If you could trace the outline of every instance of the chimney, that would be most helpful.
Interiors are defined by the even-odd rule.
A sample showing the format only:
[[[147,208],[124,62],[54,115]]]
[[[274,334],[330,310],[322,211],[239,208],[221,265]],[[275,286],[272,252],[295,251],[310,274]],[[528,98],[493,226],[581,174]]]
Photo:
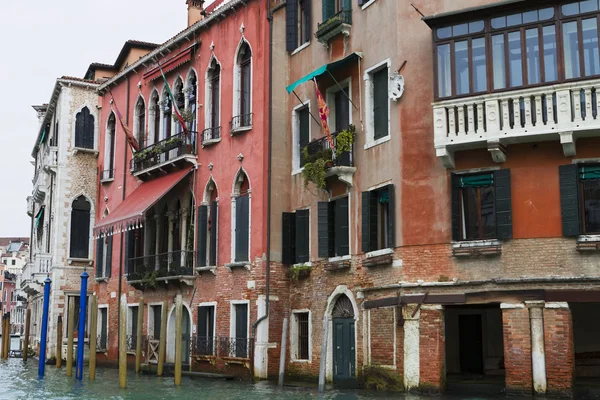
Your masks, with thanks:
[[[201,20],[204,16],[204,10],[203,5],[205,1],[203,0],[187,0],[186,2],[188,6],[188,27],[196,23]]]

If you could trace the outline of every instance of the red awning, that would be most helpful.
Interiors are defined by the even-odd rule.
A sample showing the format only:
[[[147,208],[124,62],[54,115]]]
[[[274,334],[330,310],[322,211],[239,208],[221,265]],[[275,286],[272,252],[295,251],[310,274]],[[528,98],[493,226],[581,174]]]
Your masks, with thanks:
[[[183,64],[191,60],[191,56],[192,46],[179,53],[167,61],[161,64],[162,69],[165,74],[173,70]],[[143,79],[151,81],[160,77],[161,77],[161,73],[160,68],[157,66],[143,74]]]
[[[111,230],[120,231],[132,226],[136,226],[143,222],[143,214],[155,204],[164,196],[176,185],[191,172],[191,168],[175,172],[162,177],[143,183],[137,188],[120,204],[106,217],[102,219],[95,225],[94,230],[96,236]]]

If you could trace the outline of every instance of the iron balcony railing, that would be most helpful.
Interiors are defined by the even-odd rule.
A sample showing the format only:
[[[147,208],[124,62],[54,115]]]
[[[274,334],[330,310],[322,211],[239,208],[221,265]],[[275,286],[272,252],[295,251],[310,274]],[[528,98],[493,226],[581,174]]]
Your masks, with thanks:
[[[251,338],[218,337],[218,353],[220,357],[242,358],[249,359],[253,359],[253,339]]]
[[[218,127],[208,128],[203,131],[202,134],[202,144],[203,144],[208,141],[215,140],[220,138],[221,127],[220,126]]]
[[[136,281],[146,279],[150,277],[159,278],[181,276],[193,276],[194,255],[193,251],[178,250],[167,253],[131,258],[127,260],[128,281]]]
[[[101,181],[105,181],[114,179],[114,169],[109,169],[101,172]]]
[[[196,356],[213,356],[216,354],[217,344],[217,337],[198,336],[193,338],[192,342],[193,344],[192,350],[192,354]]]
[[[336,158],[335,153],[332,151],[329,140],[326,136],[311,142],[306,146],[308,159],[302,161],[308,162],[315,158],[327,157],[331,157],[331,166],[353,166],[353,145],[352,143],[350,151],[342,153],[339,158]],[[334,145],[337,145],[337,136],[339,132],[337,132],[332,134]]]
[[[233,117],[231,121],[230,122],[230,126],[231,130],[233,130],[252,126],[253,113],[248,113],[250,114],[244,114]]]
[[[197,132],[188,131],[187,134],[183,133],[177,134],[166,139],[160,141],[137,151],[131,160],[130,170],[134,173],[165,163],[180,156],[190,154],[195,154],[195,143]]]
[[[316,35],[318,36],[324,31],[329,31],[330,29],[343,23],[351,25],[352,23],[352,10],[350,9],[348,10],[342,10],[330,17],[326,20],[318,24],[317,32]]]

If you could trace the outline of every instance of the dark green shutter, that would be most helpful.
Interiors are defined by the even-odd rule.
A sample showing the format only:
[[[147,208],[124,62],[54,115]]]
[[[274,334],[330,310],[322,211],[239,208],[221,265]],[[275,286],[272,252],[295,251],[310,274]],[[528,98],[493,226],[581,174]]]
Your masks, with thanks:
[[[207,243],[207,233],[208,225],[207,227],[208,215],[208,207],[204,205],[198,207],[198,214],[197,221],[198,231],[197,238],[198,236],[197,249],[197,267],[206,267]]]
[[[125,252],[124,256],[126,268],[125,267],[125,272],[127,275],[134,273],[133,264],[130,260],[130,258],[133,254],[132,247],[132,245],[134,242],[133,240],[131,231],[127,230],[125,233],[125,248],[124,250]]]
[[[336,222],[335,217],[336,209],[336,205],[335,201],[331,201],[333,202],[329,202],[328,209],[328,240],[329,238],[328,247],[328,257],[334,257],[336,254]]]
[[[283,212],[282,215],[282,263],[286,265],[291,265],[295,263],[295,219],[296,215],[293,213],[287,213]]]
[[[378,250],[378,235],[380,231],[378,228],[378,216],[379,200],[380,190],[370,191],[369,204],[369,211],[370,215],[369,217],[370,231],[369,246],[371,251]]]
[[[335,244],[336,256],[349,255],[349,227],[348,204],[348,197],[336,199],[335,204]]]
[[[212,201],[210,211],[211,229],[210,233],[209,262],[212,267],[217,265],[217,247],[218,223],[218,204],[216,201]]]
[[[106,262],[105,277],[110,278],[112,274],[112,262],[113,240],[113,236],[112,231],[111,233],[107,240],[107,247]]]
[[[296,213],[295,240],[295,249],[296,253],[295,262],[298,263],[304,263],[309,262],[309,211],[307,208],[302,210],[297,210]]]
[[[452,173],[451,176],[451,213],[452,235],[452,241],[460,241],[462,237],[461,233],[460,214],[460,191],[459,187],[460,181],[460,176]]]
[[[373,84],[373,105],[374,127],[374,139],[378,139],[388,135],[388,123],[389,119],[388,110],[388,71],[386,67],[372,74]]]
[[[308,108],[303,108],[298,112],[299,124],[299,137],[300,159],[300,167],[304,166],[305,162],[304,157],[303,150],[308,144],[310,140],[309,127],[310,121],[309,116],[309,112]]]
[[[248,246],[249,232],[249,196],[241,196],[236,199],[236,243],[235,260],[236,262],[245,261],[249,261],[249,250]]]
[[[289,52],[293,51],[297,48],[298,38],[298,0],[289,0],[286,4],[286,48]]]
[[[370,244],[370,238],[371,234],[370,227],[370,193],[371,192],[367,191],[362,193],[362,219],[361,223],[362,229],[362,251],[365,253],[371,251]]]
[[[103,248],[104,240],[102,237],[96,240],[96,277],[98,278],[103,277]]]
[[[329,202],[319,202],[318,205],[318,256],[324,258],[329,257]]]
[[[495,170],[494,172],[495,197],[496,217],[496,229],[497,239],[501,240],[512,239],[512,215],[511,194],[510,173],[510,169]]]
[[[563,235],[567,237],[571,237],[580,235],[582,231],[581,223],[580,196],[578,173],[578,164],[570,164],[568,165],[559,166],[560,191],[561,211],[562,225]]]
[[[207,320],[207,311],[208,307],[203,306],[199,306],[201,307],[198,307],[198,332],[197,334],[199,338],[206,338],[212,336],[212,335],[213,334],[208,332]]]
[[[336,1],[338,0],[322,0],[322,14],[323,22],[327,21],[330,18],[336,13]]]
[[[388,232],[388,239],[387,248],[395,248],[395,189],[393,184],[387,185],[388,193],[388,224],[387,228]]]
[[[350,24],[352,23],[351,14],[352,4],[352,0],[341,0],[341,10],[337,11],[342,11],[342,10],[347,11],[346,15],[344,17],[343,22]]]

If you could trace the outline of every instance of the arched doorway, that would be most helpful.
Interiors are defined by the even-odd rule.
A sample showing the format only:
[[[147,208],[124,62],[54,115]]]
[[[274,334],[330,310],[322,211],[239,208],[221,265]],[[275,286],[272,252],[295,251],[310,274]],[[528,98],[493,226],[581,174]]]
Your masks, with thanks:
[[[189,310],[184,305],[182,315],[182,363],[189,363],[190,355],[190,351],[191,319]],[[175,363],[175,350],[176,316],[175,306],[172,308],[168,321],[167,336],[166,363]]]
[[[337,299],[335,303],[331,314],[332,322],[333,358],[333,379],[335,383],[342,383],[355,380],[355,374],[356,351],[355,346],[355,322],[354,307],[349,297],[342,293]]]

